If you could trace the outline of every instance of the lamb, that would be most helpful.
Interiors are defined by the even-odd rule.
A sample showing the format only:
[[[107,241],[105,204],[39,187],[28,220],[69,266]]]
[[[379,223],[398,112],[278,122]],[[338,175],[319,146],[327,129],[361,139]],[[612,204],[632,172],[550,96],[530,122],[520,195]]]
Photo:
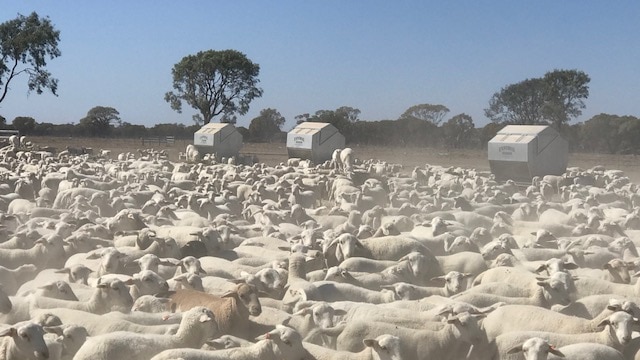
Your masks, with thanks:
[[[447,325],[441,330],[436,331],[409,329],[383,323],[355,321],[329,329],[317,329],[320,333],[332,336],[337,336],[337,344],[338,350],[361,351],[364,347],[360,339],[364,337],[373,337],[382,335],[386,333],[393,333],[403,340],[400,347],[401,358],[412,359],[427,359],[431,358],[446,359],[457,359],[464,358],[469,349],[469,344],[479,343],[483,338],[483,333],[476,318],[468,313],[463,313],[447,319]]]
[[[126,320],[120,320],[116,321],[107,318],[103,315],[94,314],[78,310],[62,308],[38,310],[32,312],[32,316],[40,316],[44,314],[51,314],[56,316],[61,319],[64,324],[75,324],[84,327],[90,336],[95,336],[105,334],[116,331],[126,331],[149,334],[174,334],[176,329],[176,324],[154,325],[142,325]]]
[[[623,354],[611,347],[605,345],[599,344],[581,343],[564,346],[560,348],[550,345],[548,341],[539,337],[534,337],[527,340],[521,345],[515,347],[508,351],[508,354],[516,354],[522,352],[526,360],[554,360],[558,359],[579,360],[624,360]]]
[[[304,300],[315,300],[331,302],[340,301],[347,301],[363,302],[373,304],[378,304],[392,302],[398,299],[393,291],[383,289],[382,291],[374,291],[362,288],[355,285],[342,283],[326,282],[323,281],[314,283],[317,289],[317,295],[312,295],[306,293],[302,296]],[[298,290],[299,292],[303,292],[303,290]]]
[[[385,334],[372,339],[363,339],[363,344],[365,345],[365,349],[357,353],[342,351],[336,351],[321,347],[314,344],[307,343],[303,343],[304,348],[309,352],[314,359],[323,360],[399,360],[403,359],[401,352],[401,341],[399,337],[387,334]]]
[[[14,324],[21,321],[27,321],[30,317],[30,310],[32,299],[32,297],[27,297],[17,296],[15,297],[9,297],[12,307],[11,311],[4,313],[0,312],[0,324]],[[76,301],[78,300],[68,284],[62,281],[56,281],[42,286],[34,291],[32,296],[37,296],[72,301]]]
[[[56,340],[61,346],[61,355],[60,359],[65,360],[71,360],[78,350],[86,340],[89,335],[84,327],[71,324],[66,325],[48,326],[44,328],[46,332],[56,334],[57,336]],[[45,335],[45,341],[47,341],[47,335]],[[50,356],[50,360],[54,357]]]
[[[526,305],[506,305],[498,308],[489,314],[483,322],[483,326],[489,339],[493,339],[503,333],[522,330],[547,331],[550,330],[557,333],[578,333],[595,332],[602,321],[610,316],[613,312],[620,311],[624,311],[622,307],[622,303],[613,301],[601,313],[591,320],[584,319],[572,316],[563,315],[555,312],[538,307]],[[509,322],[504,320],[509,318]]]
[[[397,260],[412,252],[418,252],[428,257],[433,258],[432,252],[419,242],[411,238],[404,236],[389,236],[367,239],[360,241],[354,235],[348,234],[342,234],[334,239],[329,245],[329,247],[336,245],[336,255],[338,262],[351,257],[358,256],[380,260]],[[327,254],[327,249],[325,249],[325,257]]]
[[[571,303],[570,295],[566,284],[554,277],[549,279],[537,281],[538,288],[527,297],[514,297],[502,296],[485,293],[462,293],[453,297],[454,300],[468,303],[480,307],[489,306],[496,303],[501,302],[508,304],[535,305],[549,308],[555,304],[561,304],[565,305]]]
[[[628,345],[631,340],[632,328],[638,325],[638,321],[625,312],[615,312],[606,319],[601,322],[600,326],[605,328],[599,332],[572,334],[560,334],[552,332],[532,331],[518,331],[506,333],[499,336],[495,339],[495,344],[491,344],[485,349],[478,348],[475,354],[476,349],[472,350],[471,357],[477,355],[484,359],[512,359],[508,352],[523,343],[528,339],[534,337],[540,337],[545,339],[559,347],[572,344],[583,343],[597,343],[609,346],[617,350],[622,350]]]
[[[205,346],[202,348],[209,347],[205,350],[217,350],[235,348],[240,347],[244,347],[253,345],[253,342],[237,337],[230,335],[223,335],[218,338],[207,341]]]
[[[616,295],[606,294],[602,295],[593,295],[584,297],[577,300],[566,306],[558,305],[551,306],[551,310],[567,315],[584,318],[585,319],[592,319],[600,313],[605,308],[610,305],[615,301],[621,303],[621,310],[630,313],[637,317],[640,317],[640,309],[635,302],[626,300],[624,297]]]
[[[294,330],[285,326],[277,325],[275,329],[257,338],[259,341],[255,344],[244,347],[213,351],[209,351],[186,349],[176,349],[164,351],[153,357],[152,360],[170,360],[174,359],[191,360],[250,360],[254,359],[269,360],[287,360],[308,359],[309,355],[302,345],[302,340],[300,335]]]
[[[205,340],[217,333],[217,327],[213,313],[205,307],[197,306],[184,313],[181,323],[175,335],[155,335],[141,334],[125,331],[114,332],[89,338],[80,348],[76,354],[73,360],[103,360],[118,359],[145,360],[165,350],[175,348],[199,348],[204,344]]]
[[[0,249],[0,263],[7,268],[17,268],[22,265],[27,264],[39,264],[36,266],[40,269],[52,267],[62,267],[62,264],[57,264],[65,259],[64,250],[61,238],[55,237],[50,239],[40,238],[31,249]]]
[[[49,358],[49,350],[46,345],[44,338],[44,330],[42,326],[31,322],[26,322],[0,330],[0,359],[7,360],[37,360]]]
[[[144,295],[137,298],[134,302],[131,311],[136,311],[152,313],[170,312],[169,305],[171,300],[168,298],[163,298],[152,295]]]
[[[466,279],[471,276],[471,274],[465,273],[460,273],[456,271],[451,271],[446,275],[433,278],[432,281],[444,281],[444,287],[422,287],[400,282],[389,286],[382,286],[383,289],[392,289],[400,300],[418,300],[430,296],[437,296],[450,297],[463,291],[466,287]]]
[[[195,306],[206,306],[210,308],[215,315],[218,328],[221,334],[229,334],[241,337],[246,336],[250,326],[249,319],[249,315],[254,316],[258,316],[262,311],[256,290],[252,287],[243,282],[239,282],[235,290],[226,293],[221,296],[212,295],[197,291],[185,289],[179,290],[170,295],[171,302],[170,307],[173,311],[185,311],[190,309]]]
[[[84,302],[78,301],[69,301],[49,298],[32,295],[31,302],[32,310],[63,307],[90,312],[96,314],[104,314],[111,311],[129,312],[133,304],[133,300],[126,285],[118,279],[97,283],[93,294],[89,300]]]
[[[188,144],[185,150],[185,157],[187,162],[197,162],[201,160],[201,154],[197,147],[196,146],[192,144]]]

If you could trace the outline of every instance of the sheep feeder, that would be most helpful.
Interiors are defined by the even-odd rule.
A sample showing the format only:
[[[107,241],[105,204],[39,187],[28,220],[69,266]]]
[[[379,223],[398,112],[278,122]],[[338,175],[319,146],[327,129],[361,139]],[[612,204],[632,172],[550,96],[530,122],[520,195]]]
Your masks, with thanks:
[[[217,158],[225,157],[238,156],[240,150],[243,145],[243,136],[232,124],[226,123],[208,123],[194,133],[194,145],[203,153],[211,153],[215,154]]]
[[[344,148],[345,144],[345,137],[332,125],[328,123],[310,122],[303,122],[290,131],[287,136],[287,145],[288,155],[290,158],[294,157],[304,159],[309,159],[318,164],[331,159],[332,154],[335,149]]]
[[[566,171],[568,160],[568,142],[562,138],[556,130],[548,126],[520,125],[508,125],[498,132],[488,143],[488,158],[491,171],[500,182],[509,179],[519,182],[530,182],[534,176],[555,175],[561,175]]]

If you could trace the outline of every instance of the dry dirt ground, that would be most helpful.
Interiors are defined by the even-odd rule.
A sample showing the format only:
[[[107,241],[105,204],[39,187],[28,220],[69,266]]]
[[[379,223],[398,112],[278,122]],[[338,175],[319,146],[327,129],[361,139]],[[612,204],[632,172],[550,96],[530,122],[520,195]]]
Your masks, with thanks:
[[[458,166],[466,168],[474,168],[478,170],[489,170],[486,150],[450,150],[426,148],[379,147],[375,146],[353,146],[356,156],[361,159],[379,159],[389,162],[402,164],[409,169],[413,167],[428,164],[447,166]],[[115,154],[123,152],[134,152],[143,147],[141,140],[137,139],[68,138],[64,137],[30,137],[31,142],[39,146],[52,146],[61,152],[66,146],[81,147],[90,147],[97,151],[101,149],[109,149]],[[617,155],[577,153],[570,153],[569,158],[569,166],[577,166],[585,169],[597,165],[602,165],[609,169],[616,169],[624,171],[634,183],[640,183],[640,157],[632,155]],[[241,151],[244,154],[256,155],[260,161],[272,165],[287,160],[287,154],[285,143],[245,143]],[[185,149],[186,145],[192,142],[191,140],[177,140],[173,145],[162,144],[144,146],[159,149],[165,149],[169,154],[170,159],[176,161],[179,153]]]

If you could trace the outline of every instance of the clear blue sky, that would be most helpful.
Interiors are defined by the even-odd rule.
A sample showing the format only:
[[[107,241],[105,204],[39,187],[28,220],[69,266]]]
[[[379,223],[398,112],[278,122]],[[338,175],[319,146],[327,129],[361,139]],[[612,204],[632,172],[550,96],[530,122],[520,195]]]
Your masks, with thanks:
[[[10,122],[17,116],[31,116],[39,122],[76,123],[95,105],[115,107],[124,121],[136,124],[175,123],[191,124],[194,111],[186,105],[179,115],[164,100],[164,93],[171,90],[171,69],[182,57],[203,50],[236,49],[261,66],[259,78],[264,95],[252,103],[249,113],[239,117],[238,126],[246,126],[263,108],[276,108],[287,120],[285,131],[293,127],[295,115],[347,106],[360,109],[362,120],[396,119],[410,106],[422,103],[443,104],[451,110],[448,117],[461,113],[471,114],[477,127],[487,123],[483,110],[494,93],[507,85],[557,69],[580,69],[591,76],[590,94],[585,111],[578,121],[584,121],[599,113],[640,116],[640,1],[522,1],[500,0],[439,1],[339,0],[311,1],[212,1],[113,0],[109,1],[18,1],[0,0],[0,23],[35,10],[41,16],[48,16],[61,32],[60,47],[62,56],[49,62],[48,68],[59,81],[59,97],[47,93],[27,95],[26,78],[19,78],[12,85],[10,94],[0,105],[0,114]]]

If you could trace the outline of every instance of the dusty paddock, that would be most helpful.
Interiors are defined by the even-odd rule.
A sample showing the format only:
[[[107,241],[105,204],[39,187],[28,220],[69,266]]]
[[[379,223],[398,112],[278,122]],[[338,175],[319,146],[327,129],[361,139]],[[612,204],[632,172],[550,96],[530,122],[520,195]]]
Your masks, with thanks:
[[[353,146],[357,157],[363,159],[377,159],[401,164],[408,168],[430,164],[446,166],[456,166],[481,170],[489,170],[486,150],[449,150],[426,148],[414,148],[363,146]],[[81,147],[90,147],[97,151],[101,149],[109,149],[115,154],[123,152],[135,152],[142,147],[141,140],[137,139],[72,138],[60,137],[30,137],[30,141],[39,146],[52,146],[61,152],[66,146]],[[609,169],[616,169],[624,171],[634,183],[640,183],[640,157],[632,155],[619,155],[570,153],[569,158],[569,166],[575,166],[583,168],[589,168],[596,165],[602,165]],[[256,155],[260,161],[272,165],[287,160],[286,147],[284,143],[245,143],[241,153]],[[183,150],[191,140],[176,140],[175,144],[171,145],[162,144],[145,146],[157,149],[165,149],[169,154],[170,160],[177,160],[179,152]]]

